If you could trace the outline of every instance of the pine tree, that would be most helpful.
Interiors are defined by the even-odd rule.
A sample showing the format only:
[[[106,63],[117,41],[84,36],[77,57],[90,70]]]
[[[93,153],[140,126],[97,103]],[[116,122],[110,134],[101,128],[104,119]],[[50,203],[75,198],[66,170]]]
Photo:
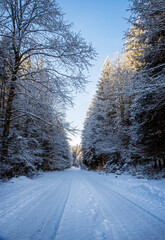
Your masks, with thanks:
[[[132,119],[133,121],[131,139],[133,152],[131,152],[134,165],[146,165],[145,169],[148,169],[148,173],[152,172],[152,165],[160,169],[162,168],[165,154],[165,120],[165,101],[164,97],[165,93],[165,39],[164,19],[165,15],[164,1],[160,0],[149,0],[151,1],[143,0],[132,0],[131,13],[130,21],[135,27],[136,31],[141,33],[134,36],[137,42],[144,45],[138,59],[141,65],[140,68],[136,68],[137,73],[133,76],[132,81],[134,84],[134,103],[132,107]]]
[[[129,115],[130,117],[130,110],[131,98],[127,94],[127,89],[130,79],[129,70],[127,70],[125,65],[123,59],[117,58],[112,64],[109,58],[107,58],[104,63],[102,71],[100,80],[98,84],[96,94],[93,100],[90,105],[84,125],[84,129],[82,135],[82,144],[83,160],[84,164],[90,168],[105,167],[105,163],[108,169],[112,171],[116,171],[123,166],[126,159],[129,143],[129,136],[128,131],[130,124]]]
[[[103,167],[108,159],[110,153],[116,152],[115,146],[116,136],[116,125],[115,127],[117,113],[116,110],[116,101],[117,97],[114,93],[115,84],[113,80],[114,68],[108,56],[103,66],[101,75],[100,80],[98,84],[96,94],[94,99],[91,104],[89,111],[88,110],[87,118],[84,125],[84,130],[82,136],[82,146],[84,163],[93,167],[98,166]]]

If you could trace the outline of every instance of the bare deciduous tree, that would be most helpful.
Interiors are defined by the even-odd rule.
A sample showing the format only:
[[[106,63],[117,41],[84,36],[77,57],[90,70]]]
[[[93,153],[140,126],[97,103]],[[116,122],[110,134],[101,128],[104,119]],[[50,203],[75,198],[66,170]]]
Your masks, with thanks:
[[[9,54],[3,56],[9,70],[9,80],[8,97],[6,103],[6,110],[3,123],[1,159],[3,162],[7,161],[8,149],[8,139],[13,108],[13,103],[15,96],[17,85],[25,79],[29,81],[34,81],[41,87],[47,87],[49,91],[58,94],[64,101],[71,101],[70,92],[74,90],[83,88],[86,81],[84,74],[84,70],[90,66],[90,61],[94,58],[96,54],[90,43],[88,45],[83,38],[78,34],[73,33],[71,29],[71,25],[64,21],[63,14],[60,8],[57,4],[55,0],[2,0],[0,3],[0,36],[8,42],[9,42]],[[24,64],[29,58],[36,66],[40,58],[42,58],[44,65],[42,69],[36,68],[31,69],[25,68]],[[43,81],[38,81],[38,73],[41,72],[49,75],[49,87],[45,86]]]

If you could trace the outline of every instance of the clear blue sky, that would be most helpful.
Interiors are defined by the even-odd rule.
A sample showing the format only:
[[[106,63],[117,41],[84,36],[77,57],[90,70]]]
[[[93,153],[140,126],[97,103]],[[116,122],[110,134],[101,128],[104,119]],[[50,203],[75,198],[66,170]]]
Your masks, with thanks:
[[[72,123],[73,126],[79,128],[80,130],[83,128],[83,124],[88,107],[93,95],[95,94],[97,82],[98,82],[101,73],[101,69],[105,59],[108,55],[111,59],[115,54],[115,53],[122,50],[124,41],[123,39],[124,35],[124,31],[128,29],[129,26],[126,20],[122,19],[125,17],[128,18],[129,14],[126,10],[129,6],[129,0],[85,0],[81,1],[75,0],[58,0],[59,5],[61,6],[65,15],[65,19],[74,24],[73,29],[77,32],[81,31],[82,36],[86,39],[87,42],[91,42],[96,50],[98,54],[98,59],[94,63],[95,65],[91,68],[89,72],[89,76],[88,80],[90,81],[86,88],[86,93],[77,94],[74,102],[75,104],[74,109],[67,110],[67,120]],[[80,134],[72,138],[71,145],[75,145],[80,143]]]

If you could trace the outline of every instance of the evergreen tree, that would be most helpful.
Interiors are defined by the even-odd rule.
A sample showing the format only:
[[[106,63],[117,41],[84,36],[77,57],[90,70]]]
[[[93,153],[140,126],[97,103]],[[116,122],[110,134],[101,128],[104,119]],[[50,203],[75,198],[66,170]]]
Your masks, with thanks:
[[[128,91],[130,83],[130,77],[131,67],[128,68],[128,60],[126,63],[127,56],[123,54],[122,58],[118,56],[114,59],[112,64],[108,56],[103,66],[101,75],[100,80],[98,84],[96,94],[93,100],[90,105],[86,118],[82,135],[82,144],[83,160],[84,164],[91,168],[106,167],[110,171],[115,171],[121,169],[127,160],[129,155],[129,144],[130,138],[129,134],[130,124],[130,116],[131,96],[129,96]]]
[[[92,102],[88,111],[86,119],[82,136],[82,141],[83,161],[87,166],[92,167],[104,167],[105,163],[111,159],[120,162],[121,152],[121,145],[123,140],[119,134],[121,134],[121,130],[120,126],[124,127],[123,125],[126,121],[125,117],[124,100],[122,95],[124,80],[123,82],[119,73],[119,64],[112,64],[108,56],[104,64],[94,100]]]
[[[132,0],[131,13],[130,21],[135,27],[136,31],[141,33],[134,36],[135,40],[143,46],[142,50],[138,58],[141,65],[140,68],[136,68],[137,73],[133,76],[132,81],[134,84],[134,103],[132,107],[132,119],[133,123],[131,132],[132,160],[135,166],[142,165],[146,166],[145,168],[148,173],[152,172],[153,164],[157,169],[162,169],[165,161],[165,120],[165,77],[165,35],[164,20],[165,16],[164,5],[164,1],[160,0],[149,0],[151,1],[143,0]]]
[[[164,2],[163,0],[132,0],[132,5],[130,9],[131,11],[131,15],[129,20],[134,26],[135,31],[139,31],[137,32],[139,33],[134,36],[136,38],[136,42],[143,44],[143,49],[140,54],[139,61],[141,61],[143,68],[147,70],[148,69],[152,69],[153,73],[155,73],[160,70],[161,70],[164,64],[165,60],[165,40],[164,19],[165,15]]]

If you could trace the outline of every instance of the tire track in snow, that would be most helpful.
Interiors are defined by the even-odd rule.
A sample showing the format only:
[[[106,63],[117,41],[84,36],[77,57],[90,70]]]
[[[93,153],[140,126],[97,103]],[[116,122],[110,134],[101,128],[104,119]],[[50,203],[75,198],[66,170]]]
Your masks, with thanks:
[[[10,208],[10,210],[9,214],[5,215],[5,217],[0,219],[0,230],[2,234],[5,230],[5,233],[8,238],[6,239],[20,239],[18,238],[13,235],[18,233],[18,236],[21,231],[20,225],[24,223],[25,219],[27,219],[27,226],[28,224],[28,217],[31,221],[33,217],[33,213],[34,215],[38,206],[40,208],[45,201],[50,198],[51,194],[55,194],[54,193],[58,187],[60,187],[62,181],[58,182],[56,182],[56,184],[52,183],[48,186],[46,182],[46,184],[40,184],[36,187],[40,187],[35,195],[35,191],[32,195],[28,196],[25,195],[23,199],[16,204],[17,205],[12,208]],[[7,228],[7,232],[5,228],[8,224],[10,226],[8,227]],[[26,201],[23,204],[22,201]],[[25,238],[28,239],[32,239],[30,238]],[[25,199],[28,198],[28,200]]]
[[[58,193],[60,197],[57,202],[57,198],[55,203],[56,205],[57,206],[53,209],[51,209],[51,212],[53,212],[53,215],[49,216],[49,218],[45,224],[46,226],[48,225],[52,225],[51,228],[51,232],[52,232],[49,238],[47,239],[50,239],[55,240],[62,217],[64,213],[67,202],[69,198],[71,186],[72,184],[72,175],[70,180],[68,177],[68,184],[64,185],[64,181],[62,184],[65,186],[63,190],[64,190],[63,194],[61,196],[61,190],[62,186],[60,185],[57,190],[57,187],[55,190],[57,195]],[[35,235],[35,236],[30,239],[32,239],[36,240],[37,239],[41,239],[45,240],[46,239],[43,235],[44,238]],[[42,235],[44,230],[42,231],[41,232]],[[66,188],[68,190],[65,192]]]
[[[90,193],[85,184],[84,177],[80,172],[81,171],[76,171],[73,176],[74,176],[68,201],[62,218],[60,222],[58,231],[55,239],[58,240],[97,240],[95,232],[96,222],[98,212],[92,197]]]
[[[21,194],[23,188],[20,184],[20,189],[14,193],[17,195],[10,202],[8,198],[14,194],[12,193],[6,195],[7,204],[2,203],[2,211],[5,205],[6,217],[0,218],[4,223],[0,227],[2,231],[0,234],[4,239],[11,240],[129,240],[164,240],[165,232],[164,223],[159,221],[155,215],[147,209],[140,203],[128,196],[126,194],[115,188],[115,185],[111,186],[111,182],[105,177],[92,172],[67,170],[64,172],[57,172],[49,174],[45,174],[41,179],[35,179],[35,186],[33,183],[26,187],[30,190]],[[10,211],[6,212],[8,203],[11,204]]]
[[[124,235],[120,233],[120,237],[115,239],[130,239],[152,239],[157,240],[159,239],[164,240],[165,231],[164,228],[164,221],[150,212],[119,193],[115,191],[108,185],[104,184],[100,178],[97,184],[93,186],[93,180],[95,180],[95,177],[91,175],[88,179],[88,183],[91,188],[96,195],[96,198],[106,206],[103,206],[103,210],[105,210],[105,214],[112,213],[116,214],[116,216],[112,216],[112,221],[116,222],[118,226],[118,231],[122,227]],[[135,237],[132,236],[133,231],[135,231]]]
[[[30,186],[30,188],[29,190],[29,186],[25,186],[25,188],[15,194],[15,191],[14,194],[8,194],[8,196],[5,195],[6,193],[7,192],[2,192],[4,195],[1,199],[0,206],[0,219],[5,216],[15,208],[16,208],[20,205],[19,201],[25,197],[26,195],[28,199],[28,197],[31,193],[31,197],[33,197],[34,194],[33,193],[38,191],[38,186],[34,185],[36,186]],[[14,207],[13,204],[13,203],[15,203]],[[3,198],[4,196],[4,200]]]
[[[124,227],[122,223],[115,213],[114,214],[113,208],[106,208],[106,210],[105,210],[103,204],[104,206],[105,195],[101,196],[99,191],[98,193],[96,190],[98,186],[95,188],[92,183],[90,183],[86,180],[85,180],[87,188],[88,188],[96,202],[98,207],[100,211],[96,213],[100,214],[98,215],[99,219],[102,219],[102,227],[100,230],[98,227],[97,232],[97,240],[119,240],[120,238],[120,236],[125,236],[124,239],[125,240],[131,240],[133,239],[129,237],[129,232],[132,230],[127,227],[127,229],[125,228]],[[105,211],[107,210],[109,210],[109,212]],[[117,225],[117,230],[116,228]]]
[[[130,203],[141,210],[142,211],[146,213],[160,222],[164,224],[165,224],[165,221],[148,210],[144,208],[138,204],[126,197],[122,194],[117,191],[115,191],[111,186],[110,188],[110,184],[109,186],[108,184],[108,190],[112,191],[115,195],[116,194]],[[99,183],[100,187],[102,187],[102,188],[106,193],[107,191],[103,188],[106,187],[107,187],[107,185],[106,185]],[[93,178],[93,176],[90,176],[90,178]]]
[[[118,195],[129,202],[130,203],[141,210],[154,218],[160,222],[164,224],[165,224],[165,221],[155,215],[149,211],[145,209],[136,203],[122,195],[122,194],[111,189],[111,191]]]
[[[44,213],[44,216],[41,221],[40,221],[38,226],[33,233],[33,234],[30,235],[28,239],[35,240],[39,239],[39,240],[43,239],[43,240],[47,239],[54,240],[55,238],[55,236],[58,230],[58,227],[59,225],[64,212],[67,201],[69,197],[70,187],[71,187],[70,176],[65,183],[64,178],[62,182],[62,183],[58,185],[59,186],[53,189],[54,190],[52,194],[50,196],[46,198],[49,208],[47,209],[46,207],[46,213]],[[63,188],[63,191],[60,190]],[[45,200],[45,204],[46,206],[46,202]]]
[[[60,214],[59,212],[58,217],[55,227],[54,225],[55,229],[55,230],[53,234],[53,238],[51,239],[55,240],[56,236],[61,220],[64,213],[67,202],[69,198],[71,188],[72,182],[72,177],[69,183],[68,189],[64,199],[63,198],[63,202],[62,204],[60,203],[62,206],[60,206]]]
[[[29,204],[41,195],[46,188],[46,186],[41,192],[41,189],[35,190],[34,188],[32,192],[32,193],[27,195],[25,200],[25,198],[23,198],[21,200],[21,196],[19,196],[19,200],[18,202],[18,197],[16,198],[14,202],[16,203],[15,205],[10,207],[3,211],[0,215],[0,219],[6,220],[5,219],[5,217],[11,216],[15,214],[17,212],[24,207]],[[23,196],[25,197],[25,195]],[[13,202],[13,200],[11,201]],[[9,203],[8,204],[9,206]]]
[[[45,200],[42,205],[49,205],[46,208],[43,206],[44,211],[43,212],[41,216],[42,216],[42,218],[38,224],[38,226],[31,233],[28,237],[27,239],[36,240],[46,240],[44,239],[54,240],[58,231],[59,226],[64,213],[65,209],[70,193],[71,186],[72,182],[72,176],[70,175],[65,176],[63,172],[61,177],[60,175],[61,180],[62,180],[58,187],[53,188],[53,190],[52,194],[48,196]],[[36,218],[40,217],[39,216],[37,209],[35,209],[34,216]]]

